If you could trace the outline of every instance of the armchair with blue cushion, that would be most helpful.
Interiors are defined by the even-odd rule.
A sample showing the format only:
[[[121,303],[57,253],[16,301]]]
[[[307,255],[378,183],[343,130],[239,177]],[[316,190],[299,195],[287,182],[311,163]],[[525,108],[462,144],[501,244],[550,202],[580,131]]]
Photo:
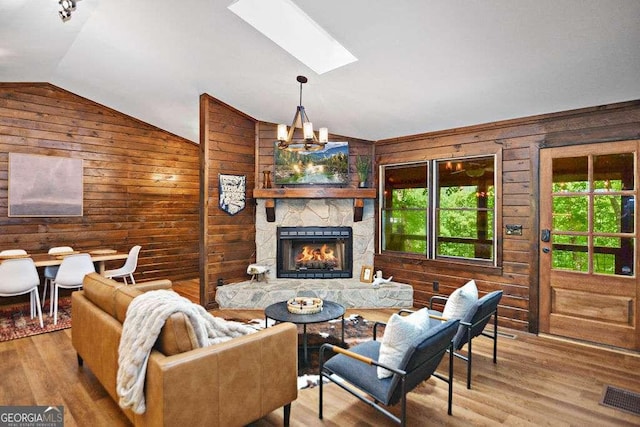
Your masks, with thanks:
[[[406,425],[406,394],[432,375],[448,383],[448,415],[452,414],[453,354],[452,339],[458,330],[459,320],[453,320],[442,322],[427,318],[428,327],[410,339],[406,349],[398,355],[399,363],[397,367],[390,364],[381,362],[381,348],[386,339],[389,326],[385,329],[385,337],[382,342],[376,339],[377,322],[374,328],[373,340],[359,344],[348,350],[329,344],[323,344],[320,350],[319,413],[319,419],[323,418],[323,385],[324,379],[331,381],[401,425]],[[449,349],[449,370],[448,377],[435,372],[444,355]],[[392,406],[401,403],[401,414],[399,418],[383,406]],[[386,369],[388,377],[380,378],[380,369]]]
[[[498,305],[504,291],[498,290],[489,293],[477,300],[465,314],[460,321],[459,329],[453,339],[454,355],[459,358],[467,362],[467,388],[471,389],[472,351],[472,339],[480,335],[487,337],[493,340],[493,364],[497,363],[498,315]],[[434,316],[442,316],[442,313],[433,309],[434,302],[446,303],[449,298],[441,296],[432,296],[430,300],[429,309],[429,313]],[[492,334],[483,331],[493,315],[494,319],[494,326]],[[466,344],[468,344],[468,350],[466,356],[457,352]]]

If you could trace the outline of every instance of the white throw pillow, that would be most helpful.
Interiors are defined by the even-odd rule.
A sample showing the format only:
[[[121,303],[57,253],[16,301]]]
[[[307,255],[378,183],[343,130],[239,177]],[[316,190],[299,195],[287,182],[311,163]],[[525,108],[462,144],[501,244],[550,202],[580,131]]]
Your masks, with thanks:
[[[429,329],[430,324],[429,315],[427,309],[421,309],[407,316],[401,316],[394,313],[390,318],[385,329],[380,348],[379,357],[379,362],[391,367],[397,368],[399,367],[408,348],[422,335]],[[377,375],[379,379],[390,377],[394,374],[385,368],[377,367]]]
[[[466,314],[474,305],[478,300],[478,292],[476,284],[474,280],[471,280],[462,287],[456,290],[452,293],[447,301],[443,310],[443,317],[447,319],[463,319]]]

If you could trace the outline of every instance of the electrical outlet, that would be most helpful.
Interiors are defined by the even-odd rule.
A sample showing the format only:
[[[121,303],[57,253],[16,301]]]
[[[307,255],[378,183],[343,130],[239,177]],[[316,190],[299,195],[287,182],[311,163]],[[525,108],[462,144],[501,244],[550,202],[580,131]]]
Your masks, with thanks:
[[[435,292],[439,292],[439,282],[437,281],[433,281],[433,291]]]

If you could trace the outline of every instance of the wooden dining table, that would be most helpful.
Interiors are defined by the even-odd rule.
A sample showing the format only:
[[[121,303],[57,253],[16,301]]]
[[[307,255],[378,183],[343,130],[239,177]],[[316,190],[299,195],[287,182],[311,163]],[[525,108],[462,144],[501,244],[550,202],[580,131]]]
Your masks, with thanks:
[[[114,252],[98,249],[99,250],[77,251],[73,254],[88,253],[91,257],[92,261],[97,264],[98,270],[99,274],[103,274],[105,270],[105,262],[113,260],[123,260],[128,257],[128,253],[124,252]],[[36,267],[56,266],[61,264],[65,256],[69,256],[71,254],[65,255],[33,254],[29,254],[24,257],[29,257],[33,260]]]

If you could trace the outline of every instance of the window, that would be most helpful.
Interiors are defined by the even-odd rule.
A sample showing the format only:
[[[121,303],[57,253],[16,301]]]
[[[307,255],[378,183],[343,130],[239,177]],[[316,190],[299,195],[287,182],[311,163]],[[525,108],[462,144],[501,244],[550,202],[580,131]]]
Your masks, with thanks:
[[[384,168],[384,174],[383,209],[381,217],[383,226],[382,239],[382,249],[387,250],[423,254],[427,251],[427,234],[429,197],[428,186],[428,163],[421,163],[407,166],[388,166]]]
[[[496,250],[494,237],[496,224],[495,213],[495,155],[461,159],[439,160],[410,164],[383,166],[382,171],[383,188],[381,206],[381,250],[423,255],[430,259],[455,258],[484,262],[495,264]]]
[[[553,270],[563,270],[576,272],[623,276],[633,276],[636,257],[635,226],[635,201],[636,185],[634,172],[636,168],[634,153],[621,153],[560,158],[554,158],[552,165],[552,233],[553,237],[552,266]]]
[[[436,239],[436,256],[443,256],[489,260],[494,259],[495,192],[494,187],[494,160],[492,156],[487,158],[467,159],[456,161],[437,161],[437,193],[438,197],[436,209],[437,224]]]

